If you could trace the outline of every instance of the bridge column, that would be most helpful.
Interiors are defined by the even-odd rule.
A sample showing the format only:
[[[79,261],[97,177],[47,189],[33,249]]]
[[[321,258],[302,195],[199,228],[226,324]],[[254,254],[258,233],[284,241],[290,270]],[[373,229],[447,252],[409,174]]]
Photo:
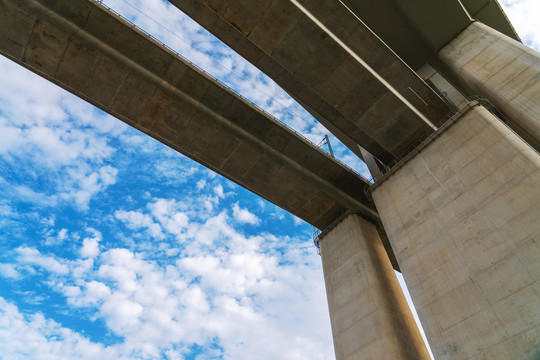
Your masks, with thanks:
[[[507,126],[481,106],[477,105],[472,107],[454,123],[393,174],[376,184],[372,194],[429,342],[436,359],[540,359],[540,155],[511,131]]]
[[[485,97],[497,107],[508,119],[520,134],[539,150],[540,146],[540,53],[505,35],[479,22],[474,22],[451,42],[439,52],[439,57],[456,75],[481,96]]]
[[[336,356],[336,360],[369,359],[429,359],[429,355],[407,304],[375,226],[356,214],[350,214],[339,219],[320,236],[320,246],[331,320]]]

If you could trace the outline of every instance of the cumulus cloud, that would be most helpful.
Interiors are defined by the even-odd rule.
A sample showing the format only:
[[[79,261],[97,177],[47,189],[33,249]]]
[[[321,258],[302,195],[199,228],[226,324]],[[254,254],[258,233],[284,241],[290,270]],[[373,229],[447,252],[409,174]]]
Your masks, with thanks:
[[[101,233],[94,229],[90,228],[86,231],[91,233],[93,237],[87,237],[83,239],[83,244],[80,251],[81,257],[86,258],[94,258],[100,253],[99,247],[99,243],[102,239]]]
[[[63,275],[68,273],[69,267],[65,264],[60,262],[53,257],[44,255],[40,253],[38,249],[27,247],[20,247],[16,249],[20,264],[21,263],[27,265],[34,265],[39,267],[45,270],[55,274],[59,274]]]
[[[159,238],[163,238],[164,236],[161,227],[159,223],[154,222],[151,216],[137,211],[129,211],[119,210],[115,211],[114,215],[117,219],[122,221],[130,228],[135,230],[143,228],[146,228],[148,232],[152,237]]]
[[[6,278],[13,279],[19,279],[21,278],[21,274],[15,268],[12,264],[2,263],[0,263],[0,275]]]
[[[222,198],[224,196],[224,192],[223,187],[222,185],[218,185],[214,187],[214,192],[218,197]]]
[[[63,192],[59,196],[66,200],[73,199],[78,208],[84,211],[88,210],[90,201],[95,195],[103,191],[109,186],[115,183],[118,172],[118,169],[109,165],[99,168],[99,171],[94,171],[90,172],[87,168],[81,167],[69,170],[68,173],[70,177],[68,181],[64,181],[62,187]]]
[[[244,208],[240,208],[237,202],[233,206],[233,215],[234,217],[238,222],[252,224],[252,225],[256,225],[258,224],[260,220],[256,215],[252,213],[248,210]]]
[[[46,318],[41,314],[24,314],[13,304],[0,297],[0,358],[13,360],[22,359],[46,360],[53,359],[63,360],[80,359],[119,359],[117,350],[107,348],[101,344],[92,342],[86,338],[54,321]]]
[[[22,183],[14,187],[8,182],[7,186],[14,199],[48,207],[57,206],[60,201],[72,202],[80,210],[87,211],[90,200],[116,181],[117,169],[110,165],[103,164],[115,151],[103,136],[104,133],[119,137],[127,129],[125,125],[69,94],[41,78],[1,57],[0,62],[0,81],[3,85],[0,90],[0,153],[3,157],[3,161],[10,165],[25,164],[25,177],[28,184],[31,179],[42,178],[44,184],[53,183],[55,192],[43,193]],[[98,170],[93,170],[97,165],[101,165]]]
[[[97,230],[85,229],[90,235],[84,239],[80,254],[85,260],[70,260],[57,256],[42,255],[37,249],[21,247],[16,250],[18,263],[14,266],[32,266],[49,272],[50,280],[42,282],[64,296],[70,306],[88,312],[90,318],[103,320],[110,331],[123,340],[107,347],[91,342],[75,332],[64,328],[39,314],[26,316],[18,315],[16,308],[0,301],[18,317],[18,324],[36,333],[33,345],[43,347],[43,356],[56,356],[57,350],[69,345],[65,353],[71,355],[88,347],[93,349],[91,354],[81,359],[111,355],[135,359],[160,358],[166,355],[185,356],[193,345],[212,350],[214,356],[226,358],[291,359],[328,359],[332,357],[331,349],[314,340],[320,337],[330,339],[329,327],[314,326],[328,321],[323,287],[320,280],[320,264],[310,251],[312,245],[288,246],[278,252],[270,249],[269,244],[294,244],[289,240],[261,236],[247,237],[235,231],[225,213],[220,213],[203,223],[185,222],[186,246],[177,260],[160,265],[145,255],[123,248],[110,248],[100,251],[95,247],[104,241]],[[153,215],[169,219],[175,208],[181,206],[169,198],[148,203]],[[55,338],[56,344],[53,348],[46,334],[55,334],[55,330],[65,335]],[[14,344],[9,348],[12,354],[22,350]],[[306,325],[305,314],[315,315]],[[35,326],[34,319],[39,319],[44,326]],[[278,324],[289,323],[285,329]]]

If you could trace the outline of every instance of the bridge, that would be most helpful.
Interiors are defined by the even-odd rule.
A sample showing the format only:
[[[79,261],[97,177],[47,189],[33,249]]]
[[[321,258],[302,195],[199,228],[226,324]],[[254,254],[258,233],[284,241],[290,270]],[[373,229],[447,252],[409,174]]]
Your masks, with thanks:
[[[436,359],[511,358],[536,359],[540,354],[539,246],[540,186],[540,55],[522,44],[496,1],[448,1],[443,4],[427,0],[343,1],[270,0],[266,1],[170,0],[179,8],[276,81],[285,90],[366,163],[376,180],[373,185],[249,102],[103,6],[91,0],[0,0],[0,52],[5,56],[321,229],[320,244],[337,359],[383,358],[410,359],[429,358],[392,269],[402,270]],[[487,98],[494,106],[485,107],[485,101],[466,101],[471,94]]]

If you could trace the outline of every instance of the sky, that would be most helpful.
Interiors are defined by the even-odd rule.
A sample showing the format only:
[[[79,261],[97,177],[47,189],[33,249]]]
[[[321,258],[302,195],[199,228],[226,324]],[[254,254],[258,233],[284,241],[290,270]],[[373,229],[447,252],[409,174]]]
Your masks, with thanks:
[[[309,225],[2,57],[0,61],[0,359],[334,359],[334,354],[321,263],[312,242],[312,229]],[[274,83],[162,0],[107,0],[103,2],[245,96],[315,143],[319,143],[327,132]],[[540,29],[535,22],[540,12],[539,0],[503,0],[505,10],[525,43],[540,50]],[[340,159],[367,177],[365,166],[332,137],[333,150]]]

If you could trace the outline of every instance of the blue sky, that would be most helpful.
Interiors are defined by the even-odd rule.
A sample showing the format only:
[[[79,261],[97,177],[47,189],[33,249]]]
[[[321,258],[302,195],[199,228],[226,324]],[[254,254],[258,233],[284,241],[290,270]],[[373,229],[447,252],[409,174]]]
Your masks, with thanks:
[[[334,355],[320,259],[311,241],[312,227],[276,207],[3,58],[0,58],[0,301],[0,359],[334,359]],[[327,131],[267,78],[214,39],[185,16],[159,0],[136,1],[110,0],[106,3],[236,90],[317,144]],[[503,1],[509,16],[526,43],[540,49],[540,30],[530,19],[540,12],[538,0]],[[366,176],[365,167],[333,139],[337,156]]]

